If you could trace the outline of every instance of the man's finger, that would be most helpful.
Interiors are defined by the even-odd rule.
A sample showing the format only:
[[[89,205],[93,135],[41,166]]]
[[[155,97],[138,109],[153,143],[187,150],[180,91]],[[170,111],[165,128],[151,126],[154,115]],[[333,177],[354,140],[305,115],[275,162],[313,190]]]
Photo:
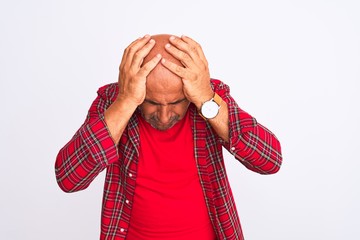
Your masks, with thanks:
[[[158,54],[154,57],[140,68],[139,73],[138,71],[139,76],[143,77],[147,77],[152,70],[154,69],[161,59],[162,58],[161,54]]]
[[[134,54],[146,44],[150,41],[150,35],[145,35],[145,36],[134,41],[125,49],[122,59],[121,66],[123,65],[127,65],[128,68],[132,63]]]
[[[185,79],[191,79],[191,73],[185,68],[163,58],[161,61],[161,64],[172,72],[180,77],[180,78]]]
[[[182,34],[181,38],[183,41],[192,46],[195,46],[196,51],[198,55],[202,60],[206,60],[206,58],[202,49],[201,45],[197,42],[191,38],[187,36],[183,35]]]
[[[169,39],[170,43],[180,50],[186,53],[196,62],[200,60],[200,57],[198,53],[199,43],[198,45],[195,41],[191,41],[185,42],[182,38],[174,37],[176,36],[171,36]]]
[[[149,53],[151,50],[155,45],[155,40],[151,39],[144,47],[140,49],[134,54],[132,63],[131,65],[137,68],[141,68],[140,67],[144,59]]]
[[[185,67],[192,68],[194,65],[194,60],[185,52],[178,49],[170,44],[166,44],[165,47],[166,51],[172,55],[174,57],[182,62],[185,66]]]

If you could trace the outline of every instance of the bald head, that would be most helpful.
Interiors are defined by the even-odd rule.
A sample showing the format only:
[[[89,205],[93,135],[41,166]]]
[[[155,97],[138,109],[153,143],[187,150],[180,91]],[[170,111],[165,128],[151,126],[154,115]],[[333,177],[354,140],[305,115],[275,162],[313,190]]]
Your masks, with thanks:
[[[155,45],[144,59],[143,64],[145,64],[158,54],[159,54],[168,61],[172,62],[179,65],[179,66],[183,66],[179,60],[175,58],[165,50],[165,45],[169,43],[169,38],[173,35],[165,34],[161,34],[157,35],[154,35],[150,37],[155,40]],[[174,83],[179,84],[179,81],[181,81],[181,78],[166,68],[160,63],[150,72],[147,78],[147,82],[148,86],[163,84],[163,83],[167,85]]]
[[[146,63],[155,56],[160,53],[162,56],[163,57],[170,61],[179,65],[182,66],[181,62],[175,58],[165,50],[165,46],[168,42],[169,44],[169,38],[173,35],[165,34],[157,34],[159,35],[154,35],[150,37],[156,41],[155,45],[149,53],[144,59],[144,63]],[[157,66],[161,66],[160,64]]]

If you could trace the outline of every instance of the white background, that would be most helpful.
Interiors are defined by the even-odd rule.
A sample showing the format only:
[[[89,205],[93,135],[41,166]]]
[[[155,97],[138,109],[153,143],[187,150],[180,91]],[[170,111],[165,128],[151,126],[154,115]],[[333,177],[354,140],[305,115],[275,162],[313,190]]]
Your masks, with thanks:
[[[0,132],[0,170],[0,239],[9,240],[75,239],[94,240],[99,238],[100,216],[104,172],[99,176],[86,191],[69,194],[63,193],[57,186],[54,174],[54,163],[57,152],[72,136],[84,120],[86,113],[100,86],[117,80],[118,68],[123,50],[131,41],[145,34],[169,33],[178,35],[185,34],[192,37],[202,45],[209,62],[212,77],[221,79],[231,87],[233,96],[242,108],[256,117],[258,121],[272,130],[282,142],[284,162],[279,174],[262,176],[249,171],[227,154],[225,159],[246,240],[313,240],[359,239],[360,191],[359,163],[360,135],[359,91],[360,69],[360,2],[356,0],[305,0],[203,1],[187,0],[183,1],[37,0],[0,0],[0,101],[1,105]]]

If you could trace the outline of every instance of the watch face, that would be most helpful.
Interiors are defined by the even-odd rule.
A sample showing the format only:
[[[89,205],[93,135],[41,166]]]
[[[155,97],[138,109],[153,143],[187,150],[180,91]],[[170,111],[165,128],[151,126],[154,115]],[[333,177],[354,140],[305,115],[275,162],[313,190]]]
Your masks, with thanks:
[[[219,110],[219,105],[213,101],[208,101],[203,104],[201,108],[201,113],[204,117],[209,119],[213,118],[218,114]]]

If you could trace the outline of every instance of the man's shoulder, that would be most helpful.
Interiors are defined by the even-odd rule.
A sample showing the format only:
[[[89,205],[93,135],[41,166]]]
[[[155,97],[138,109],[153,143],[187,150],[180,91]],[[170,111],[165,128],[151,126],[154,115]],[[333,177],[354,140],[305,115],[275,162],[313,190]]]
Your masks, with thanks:
[[[214,78],[210,78],[210,80],[211,84],[216,85],[220,84],[223,82],[221,80]]]
[[[230,87],[222,81],[218,79],[212,78],[210,79],[211,83],[212,86],[215,91],[219,90],[220,91],[224,89],[228,89]]]
[[[110,83],[102,86],[97,90],[98,95],[104,98],[109,98],[113,100],[115,100],[118,94],[119,89],[118,88],[118,83],[116,82],[112,83]]]
[[[98,90],[98,92],[116,91],[118,91],[118,83],[116,82],[112,83],[109,83],[100,87]]]

